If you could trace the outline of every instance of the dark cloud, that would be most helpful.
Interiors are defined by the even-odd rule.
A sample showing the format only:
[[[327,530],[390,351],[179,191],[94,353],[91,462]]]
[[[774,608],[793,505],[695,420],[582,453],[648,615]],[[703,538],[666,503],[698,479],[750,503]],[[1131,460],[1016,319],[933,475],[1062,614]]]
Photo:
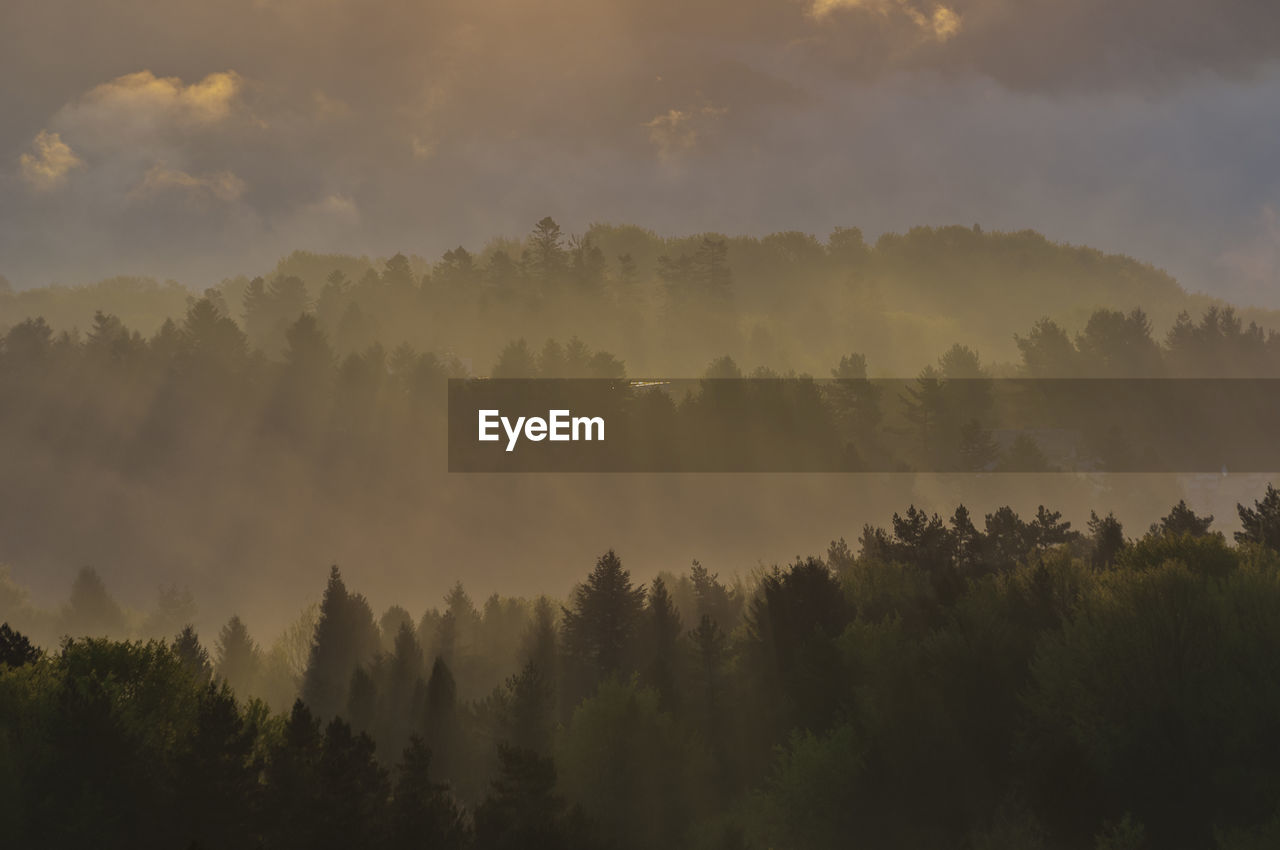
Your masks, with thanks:
[[[588,2],[584,0],[443,0],[168,0],[11,0],[0,9],[0,270],[19,283],[91,278],[122,270],[178,275],[196,282],[258,267],[296,245],[379,253],[403,247],[427,252],[523,228],[546,211],[582,225],[595,218],[637,219],[666,228],[766,230],[860,222],[870,230],[945,216],[993,218],[1013,226],[1057,227],[1068,238],[1092,236],[1093,204],[1117,212],[1112,242],[1132,242],[1158,262],[1166,249],[1147,219],[1171,215],[1134,196],[1166,185],[1215,188],[1202,179],[1218,155],[1211,128],[1192,123],[1195,105],[1240,90],[1253,97],[1229,106],[1221,120],[1246,132],[1265,122],[1257,113],[1280,42],[1280,7],[1263,2],[976,0],[719,0]],[[1252,227],[1274,196],[1233,170],[1226,175],[1236,190],[1212,230],[1234,216]],[[1056,128],[1030,146],[1006,144],[1029,121]],[[1224,235],[1203,245],[1213,258],[1232,249]],[[1204,222],[1180,209],[1173,230]],[[1170,232],[1171,254],[1189,238]]]

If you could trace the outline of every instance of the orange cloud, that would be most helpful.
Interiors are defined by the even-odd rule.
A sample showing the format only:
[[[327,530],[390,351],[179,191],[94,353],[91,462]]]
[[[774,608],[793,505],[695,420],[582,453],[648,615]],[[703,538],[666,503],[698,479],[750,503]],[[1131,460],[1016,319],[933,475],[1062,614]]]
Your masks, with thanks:
[[[57,188],[65,182],[70,171],[83,166],[83,162],[61,138],[58,133],[45,130],[37,134],[32,144],[33,152],[22,154],[19,160],[21,175],[36,191],[49,191]]]

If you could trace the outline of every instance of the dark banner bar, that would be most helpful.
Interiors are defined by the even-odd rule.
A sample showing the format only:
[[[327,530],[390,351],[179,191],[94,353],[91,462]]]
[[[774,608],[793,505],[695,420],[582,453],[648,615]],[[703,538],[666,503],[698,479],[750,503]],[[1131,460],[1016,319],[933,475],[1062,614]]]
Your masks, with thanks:
[[[451,472],[1220,472],[1280,472],[1280,379],[1007,379],[817,380],[805,378],[749,378],[745,379],[606,380],[478,379],[449,381],[449,468]]]

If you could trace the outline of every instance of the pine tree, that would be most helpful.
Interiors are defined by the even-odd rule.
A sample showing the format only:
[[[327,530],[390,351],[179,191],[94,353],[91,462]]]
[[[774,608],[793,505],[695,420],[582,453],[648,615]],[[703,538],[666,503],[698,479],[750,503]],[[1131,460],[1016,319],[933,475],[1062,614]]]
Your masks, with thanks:
[[[549,215],[538,222],[529,238],[529,243],[525,252],[524,261],[530,275],[545,291],[558,285],[567,267],[567,253],[564,246],[561,228]]]
[[[1040,504],[1035,520],[1030,524],[1030,532],[1037,547],[1042,549],[1075,541],[1080,537],[1079,533],[1071,530],[1071,522],[1061,520],[1061,512],[1050,511]]]
[[[348,689],[347,703],[343,715],[357,732],[373,732],[377,718],[378,698],[377,687],[373,678],[362,664],[353,671]]]
[[[319,717],[331,717],[346,708],[349,683],[357,666],[372,659],[378,648],[379,636],[367,603],[362,596],[349,594],[337,567],[333,565],[323,598],[302,686],[302,698]]]
[[[75,635],[118,637],[123,635],[125,628],[125,612],[109,593],[101,577],[93,567],[84,567],[78,573],[73,584],[68,605],[63,613],[61,631],[66,634]]]
[[[458,744],[457,736],[459,731],[456,684],[450,669],[442,658],[437,657],[433,665],[426,692],[426,715],[424,719],[424,739],[435,755],[438,767],[442,776],[449,776],[457,766]]]
[[[261,767],[254,753],[257,731],[245,721],[228,686],[210,683],[201,692],[197,703],[195,728],[186,750],[178,757],[176,782],[178,837],[182,846],[223,847],[249,847],[257,830],[259,778]]]
[[[318,788],[316,821],[321,830],[318,843],[314,845],[322,850],[349,850],[354,847],[379,847],[386,830],[386,810],[389,794],[389,782],[386,772],[375,759],[375,744],[368,735],[354,732],[349,724],[340,718],[334,718],[327,726],[321,753],[317,766]]]
[[[1192,537],[1200,537],[1207,536],[1214,517],[1210,515],[1202,517],[1196,514],[1186,503],[1185,498],[1172,507],[1169,514],[1150,526],[1150,533],[1157,536],[1166,535],[1177,537],[1188,535]]]
[[[446,784],[434,782],[431,778],[431,751],[420,737],[413,736],[405,749],[396,770],[396,780],[388,818],[389,850],[414,850],[425,847],[441,850],[460,850],[468,845],[470,836],[464,816]]]
[[[989,430],[983,428],[977,419],[971,419],[961,428],[959,452],[962,470],[969,472],[984,471],[994,463],[999,454],[999,448],[992,438]]]
[[[0,666],[19,667],[36,662],[41,656],[41,652],[22,634],[11,628],[7,622],[0,624]]]
[[[216,645],[217,661],[215,667],[217,675],[224,679],[239,694],[243,696],[250,694],[257,688],[262,664],[261,650],[249,634],[246,626],[239,616],[233,616],[221,630]]]
[[[271,749],[264,773],[266,808],[272,815],[266,824],[267,847],[314,846],[320,827],[315,817],[319,804],[319,766],[323,743],[318,721],[299,698],[294,703],[279,740]]]
[[[1117,557],[1127,545],[1121,523],[1112,512],[1101,518],[1092,510],[1087,527],[1091,546],[1091,564],[1096,568],[1108,568],[1114,565]]]
[[[958,574],[962,576],[972,576],[982,571],[984,540],[982,533],[975,527],[968,509],[963,505],[958,505],[950,521],[950,535],[953,561]]]
[[[695,559],[690,567],[690,579],[694,589],[698,617],[708,616],[723,630],[732,630],[736,625],[741,612],[742,602],[740,595],[728,589],[719,579],[718,574],[711,573]]]
[[[197,634],[193,626],[187,624],[173,641],[171,648],[174,654],[191,677],[193,681],[202,686],[208,684],[212,677],[213,670],[207,650],[201,645]]]
[[[665,710],[675,710],[678,700],[678,642],[683,630],[679,614],[663,579],[659,577],[654,580],[649,590],[647,606],[643,616],[643,647],[647,657],[644,671],[646,680],[659,694],[661,707]]]
[[[499,718],[502,742],[546,756],[550,752],[555,719],[555,693],[551,684],[536,665],[530,662],[516,675],[509,678],[501,691]]]
[[[1253,508],[1247,508],[1239,503],[1237,507],[1243,531],[1236,532],[1234,536],[1237,542],[1258,544],[1273,550],[1280,550],[1280,491],[1268,483],[1263,499],[1256,501]]]
[[[402,622],[396,635],[391,655],[382,659],[377,729],[377,739],[387,752],[399,752],[407,746],[411,735],[418,727],[417,720],[422,717],[425,709],[426,686],[424,682],[425,668],[424,656],[409,622]]]
[[[633,641],[644,604],[645,592],[643,587],[633,587],[629,574],[614,551],[610,550],[598,559],[596,566],[585,582],[575,589],[570,607],[563,611],[563,640],[566,654],[585,671],[591,685],[610,674],[620,672],[633,662]]]
[[[498,744],[499,776],[493,782],[489,794],[474,812],[476,850],[577,850],[593,846],[588,840],[586,824],[581,814],[556,793],[556,770],[551,759],[526,750]]]

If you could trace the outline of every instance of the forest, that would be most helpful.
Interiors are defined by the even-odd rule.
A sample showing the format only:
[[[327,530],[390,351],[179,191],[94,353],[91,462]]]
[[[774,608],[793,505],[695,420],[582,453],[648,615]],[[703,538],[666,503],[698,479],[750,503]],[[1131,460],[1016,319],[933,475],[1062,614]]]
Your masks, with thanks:
[[[0,453],[0,562],[22,569],[37,596],[63,593],[74,569],[89,563],[131,588],[136,608],[163,573],[196,591],[210,612],[247,604],[246,617],[280,627],[315,563],[343,563],[376,593],[407,594],[419,604],[448,588],[428,562],[477,561],[483,589],[531,594],[568,587],[572,561],[613,545],[645,560],[645,573],[699,556],[713,539],[725,573],[787,558],[815,537],[834,537],[849,522],[871,522],[892,504],[963,502],[989,511],[1008,503],[1026,512],[1050,500],[1079,524],[1096,507],[1143,525],[1165,506],[1190,495],[1180,481],[1154,479],[1117,486],[1058,475],[1037,481],[966,479],[950,484],[898,475],[868,488],[854,478],[815,483],[780,478],[755,487],[706,475],[672,480],[535,477],[498,486],[486,476],[444,477],[444,401],[447,379],[469,377],[690,378],[815,378],[805,409],[835,453],[854,445],[847,468],[918,469],[998,465],[1015,449],[1011,468],[1061,467],[1021,445],[1002,444],[991,463],[961,463],[959,422],[944,442],[942,460],[865,446],[867,380],[899,379],[934,384],[978,378],[1280,377],[1280,321],[1183,292],[1170,277],[1130,259],[1052,242],[1037,234],[926,227],[868,242],[854,229],[839,229],[824,242],[795,233],[755,239],[703,236],[664,240],[639,228],[598,226],[574,238],[545,218],[522,240],[496,240],[484,250],[454,249],[432,264],[400,254],[374,265],[356,258],[294,254],[265,278],[233,279],[203,293],[116,277],[93,286],[0,292],[0,442],[22,450]],[[1196,506],[1221,515],[1263,484],[1233,477]],[[569,514],[596,531],[588,542],[540,531]],[[887,422],[908,414],[896,391],[877,404]],[[486,532],[498,515],[510,517],[504,536]],[[968,447],[989,456],[990,442],[979,432]]]
[[[127,276],[84,287],[0,288],[0,558],[0,727],[0,844],[22,847],[361,848],[1092,848],[1264,848],[1280,841],[1280,491],[1249,476],[1138,479],[1060,472],[1050,445],[997,439],[990,400],[965,391],[994,379],[1280,379],[1280,317],[1184,292],[1169,275],[1125,257],[977,227],[919,228],[867,242],[857,229],[838,229],[824,242],[808,235],[661,237],[638,228],[600,224],[574,237],[545,217],[526,238],[452,250],[435,262],[401,254],[378,260],[296,252],[265,276],[233,278],[202,292]],[[448,473],[445,440],[449,380],[559,378],[617,382],[663,376],[688,379],[686,395],[652,396],[658,415],[715,423],[743,408],[784,411],[808,444],[894,472],[823,476],[495,476]],[[916,473],[939,465],[964,473],[960,484]],[[891,446],[876,437],[888,419],[904,423]],[[735,447],[711,437],[694,447],[707,456]]]
[[[1231,540],[1181,501],[1140,536],[1130,537],[1114,515],[1093,515],[1082,532],[1043,505],[1029,520],[1004,507],[979,521],[960,505],[947,520],[911,506],[884,527],[865,527],[853,548],[840,538],[824,551],[728,584],[700,564],[638,584],[615,551],[604,552],[566,600],[492,596],[477,606],[460,583],[421,617],[395,604],[379,616],[333,566],[318,610],[304,614],[294,646],[264,648],[233,615],[207,646],[189,625],[167,640],[127,640],[121,608],[92,569],[81,571],[62,615],[103,637],[69,638],[42,649],[6,624],[0,628],[0,801],[11,846],[100,847],[784,848],[901,847],[1032,848],[1262,848],[1280,841],[1280,689],[1280,492],[1270,487],[1254,504],[1237,508],[1242,528]]]

